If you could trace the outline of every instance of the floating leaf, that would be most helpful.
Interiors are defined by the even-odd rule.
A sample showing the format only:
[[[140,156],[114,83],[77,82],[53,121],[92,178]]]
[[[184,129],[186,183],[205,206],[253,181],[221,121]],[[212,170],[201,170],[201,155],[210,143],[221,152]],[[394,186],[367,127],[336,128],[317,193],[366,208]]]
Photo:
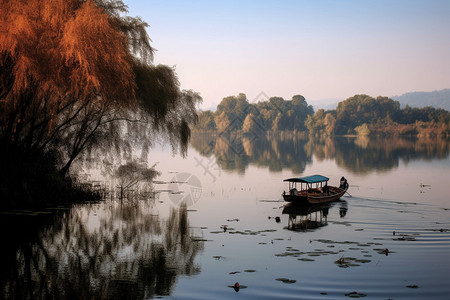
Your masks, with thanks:
[[[307,262],[316,261],[314,259],[306,258],[298,258],[298,260]]]
[[[286,278],[278,278],[274,280],[280,281],[287,284],[291,284],[296,282],[296,280],[294,280]]]
[[[309,253],[306,255],[311,256],[321,256],[321,254],[320,253],[316,253],[312,252],[314,253]]]
[[[355,291],[351,292],[344,295],[348,297],[355,298],[365,297],[368,295],[361,293],[359,293]]]

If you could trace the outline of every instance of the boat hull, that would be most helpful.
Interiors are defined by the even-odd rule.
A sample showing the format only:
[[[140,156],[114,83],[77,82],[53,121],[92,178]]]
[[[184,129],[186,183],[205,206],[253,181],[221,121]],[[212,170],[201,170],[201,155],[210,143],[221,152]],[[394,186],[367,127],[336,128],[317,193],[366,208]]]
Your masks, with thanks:
[[[345,193],[348,189],[342,189],[337,187],[329,186],[329,193],[323,193],[318,191],[316,192],[312,192],[300,191],[298,195],[284,194],[283,193],[283,197],[286,202],[290,202],[298,204],[315,204],[331,202],[339,200]]]

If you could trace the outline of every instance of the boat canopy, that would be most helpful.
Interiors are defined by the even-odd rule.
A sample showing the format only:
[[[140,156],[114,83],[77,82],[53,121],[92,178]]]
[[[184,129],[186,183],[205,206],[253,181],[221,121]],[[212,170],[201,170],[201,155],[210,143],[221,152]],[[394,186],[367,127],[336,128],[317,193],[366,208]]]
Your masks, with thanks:
[[[326,177],[321,175],[313,175],[311,176],[296,178],[292,178],[286,179],[283,181],[292,182],[311,183],[313,183],[325,182],[329,180],[330,179]]]

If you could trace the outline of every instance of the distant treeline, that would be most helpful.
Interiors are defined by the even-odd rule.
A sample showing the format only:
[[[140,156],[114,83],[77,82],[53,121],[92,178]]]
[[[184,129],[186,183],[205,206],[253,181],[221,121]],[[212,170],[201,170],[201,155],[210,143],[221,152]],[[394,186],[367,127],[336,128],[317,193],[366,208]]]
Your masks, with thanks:
[[[336,109],[330,110],[319,109],[315,113],[312,106],[308,104],[302,95],[294,95],[291,100],[286,100],[280,97],[272,97],[268,100],[250,104],[244,93],[237,96],[225,97],[218,106],[216,111],[202,111],[199,115],[199,121],[194,130],[201,132],[208,131],[213,131],[221,133],[232,133],[255,134],[259,132],[276,131],[293,131],[309,133],[311,135],[381,135],[388,136],[403,135],[438,136],[444,135],[448,136],[450,132],[450,112],[443,109],[437,109],[432,107],[414,108],[407,106],[401,110],[399,102],[389,98],[380,96],[376,98],[366,95],[356,95],[338,103]]]

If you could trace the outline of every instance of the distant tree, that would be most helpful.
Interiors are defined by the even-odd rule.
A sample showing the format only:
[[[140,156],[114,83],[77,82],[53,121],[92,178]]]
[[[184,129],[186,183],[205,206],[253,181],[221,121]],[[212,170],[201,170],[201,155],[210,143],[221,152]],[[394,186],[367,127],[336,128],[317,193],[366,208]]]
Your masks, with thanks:
[[[291,100],[285,100],[281,97],[272,97],[267,101],[263,101],[256,103],[249,103],[245,95],[241,93],[237,96],[231,96],[224,98],[218,106],[215,115],[216,128],[220,131],[218,122],[228,125],[226,130],[230,131],[236,131],[243,130],[248,132],[251,128],[258,131],[281,130],[289,130],[306,131],[305,121],[309,115],[313,115],[314,111],[312,106],[308,105],[304,97],[300,95],[293,96]],[[225,118],[229,121],[224,122]]]
[[[366,136],[370,134],[370,131],[366,123],[365,123],[360,126],[359,126],[354,129],[357,134],[357,135],[362,136]]]
[[[335,128],[336,120],[332,113],[326,113],[324,121],[326,135],[330,136],[334,134]]]
[[[262,101],[254,104],[255,109],[252,112],[257,119],[260,126],[266,130],[277,130],[281,130],[281,122],[280,124],[281,118],[281,111],[283,111],[284,99],[276,97],[272,97],[267,101]],[[278,119],[278,127],[275,129],[274,122],[278,115],[280,115]]]
[[[267,127],[275,130],[295,130],[302,131],[306,130],[305,123],[308,115],[312,115],[314,112],[312,106],[308,105],[305,100],[303,96],[296,95],[292,97],[292,100],[285,100],[280,97],[271,97],[267,103],[270,103],[271,113],[269,114],[270,118],[270,123],[272,125]]]
[[[230,122],[228,130],[232,131],[241,130],[243,122],[246,116],[249,112],[250,105],[247,99],[245,94],[241,93],[237,96],[230,96],[223,99],[219,104],[216,111],[216,116],[224,113],[227,117]]]
[[[274,120],[273,120],[271,129],[274,131],[281,130],[282,130],[281,122],[282,118],[282,114],[280,113],[279,112]]]
[[[368,124],[374,123],[381,119],[389,118],[389,119],[394,120],[398,119],[400,112],[400,106],[398,102],[386,97],[378,97],[375,99],[367,95],[355,95],[338,104],[336,111],[337,111],[336,128],[339,134],[352,132],[355,127],[360,126],[365,123]]]
[[[305,121],[309,115],[313,115],[314,113],[313,107],[310,105],[308,105],[304,97],[300,95],[293,96],[291,101],[287,101],[286,106],[291,108],[293,112],[291,116],[289,116],[290,120],[289,119],[289,124],[286,124],[288,129],[294,130],[293,129],[301,131],[306,130]]]
[[[421,135],[425,136],[448,135],[448,130],[450,119],[450,112],[444,110],[431,107],[417,108],[412,108],[406,104],[405,109],[400,109],[399,102],[386,97],[377,97],[376,99],[366,95],[356,95],[338,104],[336,112],[335,133],[340,134],[352,133],[390,136],[403,135]]]
[[[242,131],[245,133],[246,133],[258,130],[257,125],[257,124],[255,121],[255,116],[252,114],[248,114],[245,119],[243,123]]]
[[[214,119],[218,133],[222,133],[230,130],[229,125],[230,125],[230,121],[228,117],[224,111],[221,111],[223,112],[219,115],[216,115]]]
[[[199,112],[198,121],[195,127],[195,128],[200,131],[208,131],[215,130],[216,126],[214,120],[214,113],[208,110],[206,111]]]
[[[308,105],[305,98],[301,95],[295,95],[292,97],[292,101],[294,105],[303,105],[307,106]]]
[[[305,122],[305,125],[311,135],[324,135],[326,127],[325,122],[325,113],[324,109],[319,109],[313,114],[315,115],[308,115],[308,116]]]

